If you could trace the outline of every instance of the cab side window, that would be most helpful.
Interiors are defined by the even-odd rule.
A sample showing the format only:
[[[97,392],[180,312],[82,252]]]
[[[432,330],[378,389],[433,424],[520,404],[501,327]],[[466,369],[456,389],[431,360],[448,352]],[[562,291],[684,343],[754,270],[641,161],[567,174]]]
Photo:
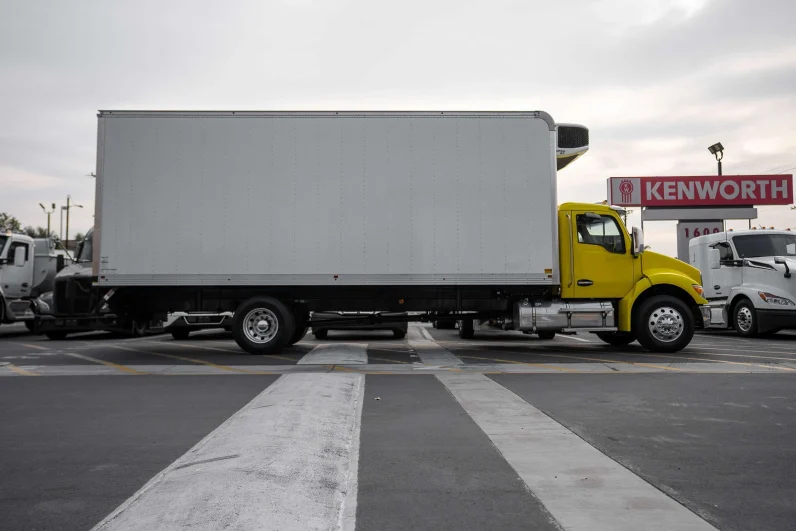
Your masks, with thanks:
[[[730,245],[726,242],[722,242],[714,246],[714,248],[718,249],[720,254],[720,262],[732,261],[735,259]]]
[[[582,244],[601,246],[609,252],[619,254],[626,253],[624,236],[616,220],[611,216],[592,214],[577,214],[576,221],[578,242]]]
[[[18,242],[12,242],[9,248],[8,255],[7,255],[10,262],[13,262],[16,250],[18,247],[22,247],[24,250],[25,261],[27,262],[29,259],[29,247],[26,243]]]

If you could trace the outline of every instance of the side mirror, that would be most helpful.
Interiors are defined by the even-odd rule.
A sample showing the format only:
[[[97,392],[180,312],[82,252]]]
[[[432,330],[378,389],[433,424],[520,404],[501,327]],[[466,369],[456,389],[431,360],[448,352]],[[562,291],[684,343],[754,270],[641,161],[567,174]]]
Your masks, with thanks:
[[[775,264],[784,265],[785,269],[785,273],[784,277],[787,278],[791,278],[791,273],[789,267],[785,258],[783,257],[775,257]]]
[[[720,269],[720,250],[713,248],[708,251],[709,255],[708,257],[709,265],[710,269]]]
[[[22,268],[25,264],[25,260],[26,248],[21,246],[15,249],[14,258],[14,265]]]
[[[58,255],[56,258],[56,272],[59,272],[65,268],[65,257],[62,255]]]
[[[632,248],[632,252],[633,256],[637,256],[643,253],[645,249],[643,231],[637,227],[633,227],[631,232]]]

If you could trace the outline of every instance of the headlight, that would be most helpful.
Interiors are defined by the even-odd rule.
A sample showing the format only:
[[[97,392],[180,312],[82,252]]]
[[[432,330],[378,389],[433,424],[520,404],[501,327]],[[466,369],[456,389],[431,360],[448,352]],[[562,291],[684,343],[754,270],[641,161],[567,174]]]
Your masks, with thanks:
[[[699,294],[697,295],[703,296],[704,294],[704,290],[702,286],[698,284],[692,284],[692,288]]]
[[[758,292],[761,299],[770,304],[785,306],[795,306],[794,302],[786,298],[777,296],[770,293],[762,292]]]

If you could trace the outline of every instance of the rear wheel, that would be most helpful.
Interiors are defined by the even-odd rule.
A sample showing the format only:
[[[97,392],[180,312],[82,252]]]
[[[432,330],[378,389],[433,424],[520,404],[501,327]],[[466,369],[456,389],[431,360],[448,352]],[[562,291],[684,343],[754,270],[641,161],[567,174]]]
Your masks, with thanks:
[[[635,325],[635,334],[640,344],[650,351],[671,353],[681,350],[688,345],[694,334],[695,323],[691,311],[685,303],[676,297],[665,295],[656,295],[642,303],[638,313]]]
[[[173,339],[178,340],[183,340],[188,339],[190,332],[187,330],[173,330],[171,333]]]
[[[305,306],[299,305],[294,308],[294,312],[295,326],[294,333],[288,342],[288,345],[292,345],[302,340],[306,335],[309,329],[308,325],[310,318],[309,312]]]
[[[625,346],[631,343],[637,339],[634,336],[630,334],[619,333],[615,332],[597,332],[595,335],[604,342],[610,345],[617,346]]]
[[[23,322],[25,326],[28,331],[33,332],[35,331],[35,321],[31,320],[27,320]]]
[[[243,351],[252,354],[273,354],[279,352],[287,344],[295,332],[295,319],[292,311],[283,302],[271,297],[256,297],[246,301],[234,312],[233,334],[236,342]]]
[[[305,325],[301,326],[297,326],[293,335],[287,345],[292,345],[302,340],[306,335],[309,329],[309,327]]]
[[[324,329],[316,329],[318,330],[313,329],[313,334],[316,339],[326,339],[328,336],[328,330]]]
[[[58,340],[64,340],[67,336],[67,332],[59,331],[52,331],[54,332],[49,332],[45,333],[45,335],[48,339],[57,341]]]
[[[553,340],[556,334],[554,331],[541,331],[536,334],[538,335],[539,339],[544,340]]]
[[[472,319],[468,319],[459,321],[458,335],[462,339],[472,339],[474,336],[474,327]]]
[[[737,303],[733,312],[733,324],[735,329],[738,334],[744,337],[756,337],[758,334],[758,323],[755,309],[750,300],[744,299]]]

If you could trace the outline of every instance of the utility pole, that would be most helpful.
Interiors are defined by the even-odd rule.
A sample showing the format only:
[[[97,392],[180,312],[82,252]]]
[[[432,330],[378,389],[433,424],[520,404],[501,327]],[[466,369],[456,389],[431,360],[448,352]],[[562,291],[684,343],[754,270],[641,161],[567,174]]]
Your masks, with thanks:
[[[56,208],[56,204],[54,203],[51,204],[52,210],[48,211],[45,206],[41,203],[39,203],[40,206],[47,215],[47,240],[51,239],[51,214],[55,212]]]
[[[65,247],[68,255],[69,239],[69,221],[70,209],[75,207],[80,208],[84,206],[76,204],[71,204],[71,197],[69,194],[67,197],[67,202],[66,207],[62,207],[62,211],[64,208],[66,211],[66,224],[65,243],[66,241]]]

